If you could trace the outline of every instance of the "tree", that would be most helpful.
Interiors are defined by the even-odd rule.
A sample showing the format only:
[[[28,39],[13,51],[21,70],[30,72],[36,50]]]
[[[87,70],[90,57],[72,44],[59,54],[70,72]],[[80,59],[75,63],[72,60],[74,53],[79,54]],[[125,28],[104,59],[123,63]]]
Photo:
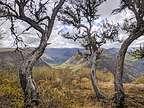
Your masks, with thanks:
[[[116,103],[116,107],[119,108],[123,108],[124,106],[124,102],[125,94],[124,92],[122,79],[123,75],[123,70],[125,54],[126,54],[128,48],[133,41],[137,39],[141,36],[144,35],[144,1],[142,0],[121,0],[121,4],[120,8],[116,9],[114,12],[118,13],[125,9],[127,9],[132,12],[133,12],[134,16],[134,18],[126,20],[124,24],[123,30],[124,29],[129,34],[128,38],[122,43],[121,47],[117,56],[117,61],[115,76],[115,89],[116,93],[115,95],[114,102]]]
[[[97,8],[106,0],[69,0],[67,4],[61,9],[59,17],[59,20],[61,20],[65,26],[68,26],[60,31],[60,32],[62,36],[68,39],[72,39],[74,41],[78,41],[81,45],[82,47],[88,51],[85,57],[90,61],[91,65],[91,75],[90,73],[91,81],[92,85],[97,98],[98,99],[102,99],[106,97],[100,92],[100,91],[97,85],[96,71],[97,67],[97,60],[100,59],[100,56],[102,52],[102,50],[101,46],[106,43],[107,39],[113,41],[118,39],[118,26],[108,23],[108,21],[103,21],[98,25],[100,26],[99,29],[96,29],[96,22],[99,18],[99,16],[97,13]]]
[[[139,48],[135,48],[130,52],[129,53],[130,55],[137,59],[143,59],[144,57],[144,45],[140,45],[140,47]]]
[[[37,89],[36,84],[33,78],[32,74],[32,70],[35,63],[42,55],[45,49],[48,44],[47,41],[48,41],[52,31],[54,25],[55,19],[59,10],[62,6],[64,4],[65,0],[60,0],[54,3],[54,7],[52,10],[52,14],[50,15],[48,15],[50,10],[48,5],[50,5],[50,0],[6,0],[0,0],[0,9],[1,7],[0,16],[1,18],[5,18],[11,21],[11,31],[12,33],[15,37],[16,41],[15,41],[18,48],[18,42],[22,42],[22,39],[16,34],[15,27],[15,22],[13,21],[20,20],[30,25],[29,26],[26,30],[23,31],[27,31],[31,29],[34,29],[39,32],[38,33],[40,38],[40,42],[38,46],[32,51],[24,54],[27,54],[25,55],[24,55],[19,68],[18,70],[19,72],[20,82],[22,89],[24,93],[24,99],[25,107],[28,108],[26,107],[38,106],[39,102],[38,90]]]

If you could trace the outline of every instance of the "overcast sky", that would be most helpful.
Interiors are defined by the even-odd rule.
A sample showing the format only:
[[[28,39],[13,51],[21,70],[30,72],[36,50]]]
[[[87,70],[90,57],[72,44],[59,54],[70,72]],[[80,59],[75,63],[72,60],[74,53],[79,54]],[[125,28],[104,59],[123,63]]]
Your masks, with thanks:
[[[101,19],[103,19],[107,18],[112,21],[116,23],[120,23],[122,22],[124,18],[132,16],[131,15],[131,13],[128,13],[124,12],[120,14],[116,15],[111,15],[111,12],[118,7],[119,7],[120,1],[121,0],[107,0],[107,2],[103,3],[99,8],[98,14],[99,13],[101,15]],[[67,48],[80,47],[80,45],[79,44],[74,42],[70,40],[65,39],[59,35],[57,33],[60,28],[60,23],[58,22],[56,22],[51,36],[49,40],[49,43],[52,43],[47,47],[58,48],[62,48],[66,47]],[[2,32],[6,32],[6,34],[2,35],[5,37],[0,43],[2,43],[1,47],[12,47],[13,45],[13,38],[14,37],[10,36],[10,32],[8,30],[10,26],[11,25],[7,23],[3,25],[3,29],[2,27],[1,30]],[[31,32],[31,34],[29,34],[29,38],[26,38],[26,34],[25,37],[25,41],[28,43],[33,43],[29,45],[32,47],[38,46],[37,45],[39,44],[39,40],[38,37],[36,38],[33,37],[36,36],[36,35],[33,29]],[[118,42],[114,43],[109,43],[103,46],[103,47],[107,48],[116,47],[120,47],[120,43],[116,43]],[[20,31],[27,27],[28,25],[24,23],[17,22],[17,27],[18,27]],[[137,46],[143,41],[143,37],[140,37],[142,38],[134,42],[132,46]],[[121,33],[120,36],[121,39],[126,39],[127,35],[123,33]]]
[[[109,18],[116,21],[117,20],[116,17],[111,17],[111,14],[112,10],[113,10],[119,6],[120,2],[120,0],[108,0],[108,1],[104,3],[100,6],[98,10],[99,10],[98,13],[99,14],[100,14],[102,18],[101,19]],[[50,41],[52,44],[48,47],[80,47],[80,46],[79,44],[74,42],[70,40],[65,39],[62,37],[54,33],[58,32],[57,31],[57,30],[55,31],[54,29],[53,35],[51,37]],[[114,46],[116,47],[119,46],[115,43],[114,44],[113,42],[112,47]],[[111,46],[112,45],[108,44],[103,47]],[[117,16],[119,16],[118,14]]]

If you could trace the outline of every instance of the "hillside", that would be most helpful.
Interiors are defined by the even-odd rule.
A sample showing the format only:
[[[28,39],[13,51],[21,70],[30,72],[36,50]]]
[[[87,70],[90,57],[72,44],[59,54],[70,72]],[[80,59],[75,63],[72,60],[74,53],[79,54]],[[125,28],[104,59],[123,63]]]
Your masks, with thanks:
[[[92,88],[90,79],[89,74],[90,69],[85,67],[77,66],[61,66],[57,67],[50,68],[46,67],[35,67],[33,71],[33,75],[36,82],[38,86],[39,91],[41,100],[40,105],[38,108],[112,108],[113,104],[113,100],[112,99],[114,95],[114,91],[113,78],[112,74],[108,72],[106,73],[98,70],[97,74],[98,82],[100,89],[107,97],[107,99],[102,101],[100,100],[95,99],[95,95]],[[18,78],[17,73],[13,70],[8,70],[10,71],[5,71],[1,72],[0,70],[0,108],[23,108],[23,97]],[[126,105],[125,103],[126,108],[144,108],[144,83],[135,84],[133,83],[126,83],[125,82],[124,87],[126,94]]]
[[[144,68],[143,64],[144,66],[143,60],[138,60],[133,58],[131,55],[127,54],[126,55],[124,67],[124,79],[123,77],[124,82],[127,82],[135,80],[136,78],[144,74]],[[115,70],[116,58],[117,52],[118,54],[118,49],[114,48],[110,48],[112,49],[104,49],[103,54],[102,52],[101,58],[102,59],[98,60],[98,66],[97,68],[104,71],[109,71],[113,73]],[[84,66],[88,67],[91,65],[89,65],[90,63],[86,60],[81,57],[77,52],[75,55],[74,55],[65,62],[65,64],[81,65]]]
[[[45,51],[45,52],[40,59],[36,64],[38,66],[44,65],[55,64],[59,64],[63,63],[73,55],[77,52],[78,49],[76,48],[47,48]],[[0,51],[0,64],[1,62],[0,68],[7,68],[15,65],[16,64],[20,64],[17,62],[21,60],[19,59],[21,59],[19,54],[15,52],[15,49],[9,48],[1,48]]]
[[[9,68],[14,67],[14,66],[19,64],[18,61],[20,61],[20,55],[15,52],[14,53],[14,49],[0,49],[0,65],[1,63],[0,68]]]
[[[99,62],[99,65],[97,70],[97,74],[98,84],[101,90],[107,97],[107,99],[102,101],[95,99],[95,95],[92,88],[89,74],[90,70],[88,63],[83,59],[76,53],[78,49],[59,49],[59,51],[54,51],[58,49],[47,49],[43,56],[38,62],[34,68],[33,72],[33,76],[37,83],[40,94],[41,102],[39,108],[112,108],[113,106],[114,86],[113,82],[114,80],[113,76],[111,72],[113,71],[115,62],[115,58],[118,50],[116,49],[108,49],[103,52],[102,58]],[[124,87],[126,94],[126,102],[125,106],[128,108],[144,108],[144,76],[138,77],[143,74],[143,61],[134,59],[129,55],[126,56],[125,68],[124,81],[130,83],[124,83]],[[23,108],[23,97],[21,87],[20,89],[19,79],[15,70],[10,68],[6,70],[0,70],[0,108]],[[4,61],[12,65],[18,61],[19,57],[13,50],[9,49],[7,50],[5,49],[0,51],[0,60],[2,61],[1,66],[5,64]],[[56,55],[58,60],[63,64],[57,65],[52,65],[50,69],[46,64],[54,63],[53,61]],[[48,61],[51,60],[51,62]]]
[[[0,69],[9,69],[13,67],[18,66],[20,65],[20,61],[22,60],[21,54],[20,53],[15,51],[15,49],[11,48],[1,48],[0,51],[0,62],[1,66],[0,64]],[[36,66],[41,66],[46,65],[44,66],[49,66],[48,62],[47,64],[47,59],[48,59],[46,54],[43,54],[43,55],[40,60],[39,59],[35,65]],[[31,49],[26,49],[27,51],[31,51]]]
[[[48,55],[46,56],[51,58],[52,59],[47,59],[47,63],[48,62],[51,64],[61,64],[65,62],[65,61],[71,57],[79,50],[80,50],[82,49],[74,48],[48,48],[45,50],[45,54]]]
[[[72,48],[47,48],[45,51],[45,52],[38,62],[37,61],[36,66],[45,66],[45,65],[49,66],[52,64],[59,65],[65,63],[63,64],[74,65],[80,65],[88,67],[90,66],[88,62],[79,55],[78,54],[77,52],[78,50],[83,51],[82,49]],[[125,66],[124,75],[124,81],[127,81],[125,82],[136,80],[134,79],[144,74],[144,66],[143,60],[139,60],[135,59],[131,56],[128,53],[126,56],[125,63],[124,68]],[[116,56],[118,52],[118,49],[114,48],[109,48],[111,49],[104,49],[103,53],[100,60],[99,61],[98,69],[105,71],[109,71],[114,72],[116,59]],[[0,64],[1,62],[0,68],[9,67],[14,66],[16,64],[20,64],[17,62],[21,60],[20,59],[19,55],[14,52],[14,49],[13,49],[7,48],[9,49],[0,49]]]

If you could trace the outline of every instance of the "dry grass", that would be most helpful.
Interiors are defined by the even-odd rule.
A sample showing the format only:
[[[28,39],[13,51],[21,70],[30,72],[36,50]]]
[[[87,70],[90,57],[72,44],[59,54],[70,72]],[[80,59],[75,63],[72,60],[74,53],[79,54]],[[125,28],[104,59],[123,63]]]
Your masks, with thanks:
[[[10,70],[8,71],[0,71],[0,108],[19,108],[23,106],[23,98],[21,90],[18,82],[18,78],[15,72],[15,70]]]
[[[142,76],[141,76],[134,81],[132,82],[135,84],[144,84],[144,75]]]
[[[41,103],[39,107],[40,108],[111,108],[112,102],[112,98],[114,94],[113,76],[109,73],[105,73],[100,71],[98,71],[97,76],[99,80],[99,84],[100,88],[108,98],[109,99],[104,102],[98,101],[94,99],[94,93],[92,90],[89,74],[90,69],[79,66],[57,66],[56,68],[40,67],[34,68],[33,73],[34,79],[35,79],[38,86],[39,91],[41,99]],[[18,82],[18,78],[16,73],[13,69],[9,71],[4,71],[0,72],[0,107],[5,108],[22,108],[23,104],[23,99],[21,90]],[[126,99],[126,105],[130,108],[144,108],[144,85],[142,84],[125,84],[124,88],[128,96]]]

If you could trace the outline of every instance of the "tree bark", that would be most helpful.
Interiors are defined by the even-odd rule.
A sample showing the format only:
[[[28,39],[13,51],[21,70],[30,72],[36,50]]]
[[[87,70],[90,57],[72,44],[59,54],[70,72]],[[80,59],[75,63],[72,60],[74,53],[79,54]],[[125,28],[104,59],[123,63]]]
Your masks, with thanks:
[[[128,48],[132,42],[138,38],[143,35],[143,32],[139,31],[137,33],[133,33],[125,40],[121,46],[121,47],[117,56],[116,66],[115,79],[114,84],[115,82],[115,90],[116,92],[114,98],[114,103],[116,104],[115,107],[118,108],[124,108],[125,95],[123,85],[123,79],[122,81],[123,75],[124,63],[125,55],[127,51]]]
[[[91,69],[91,73],[90,74],[92,86],[95,93],[96,97],[98,100],[101,99],[105,99],[105,97],[102,93],[101,91],[100,93],[100,89],[98,87],[97,83],[96,70],[97,65],[96,62],[97,58],[96,57],[96,53],[95,53],[91,56],[93,56],[91,62],[91,66],[92,64]]]
[[[31,53],[26,55],[23,60],[20,67],[19,68],[19,72],[20,82],[22,89],[24,93],[24,104],[25,108],[32,107],[30,108],[37,107],[39,103],[39,99],[38,90],[35,82],[32,75],[32,70],[35,63],[42,55],[47,45],[47,40],[43,41],[42,40],[38,48],[36,49]]]
[[[20,69],[19,70],[20,83],[24,94],[24,107],[26,108],[31,107],[38,106],[39,102],[38,92],[35,81],[34,80],[32,76],[32,68],[34,67],[27,62],[31,62],[31,60],[26,60],[22,65]]]

